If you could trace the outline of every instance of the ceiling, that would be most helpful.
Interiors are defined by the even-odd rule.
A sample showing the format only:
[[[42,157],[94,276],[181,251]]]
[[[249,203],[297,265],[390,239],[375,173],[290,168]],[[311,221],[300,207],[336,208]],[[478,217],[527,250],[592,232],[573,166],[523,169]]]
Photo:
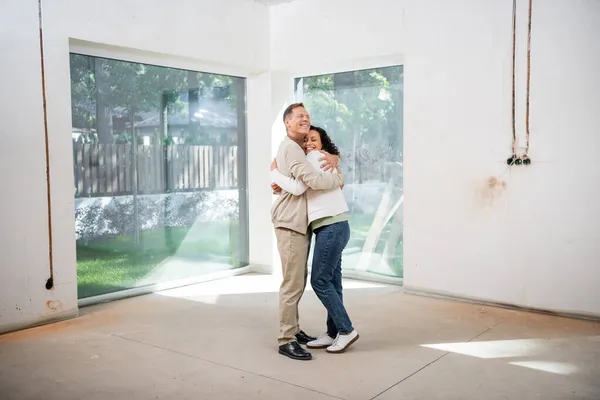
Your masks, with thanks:
[[[285,3],[288,3],[293,1],[295,0],[252,0],[256,3],[268,6]]]

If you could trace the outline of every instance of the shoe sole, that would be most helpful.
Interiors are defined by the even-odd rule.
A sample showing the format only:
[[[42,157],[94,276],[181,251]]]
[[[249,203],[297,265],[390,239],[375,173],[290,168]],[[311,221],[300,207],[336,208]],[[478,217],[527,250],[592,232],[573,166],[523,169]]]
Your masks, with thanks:
[[[291,359],[303,361],[307,361],[312,359],[312,355],[309,357],[297,357],[293,356],[281,351],[279,351],[279,354],[283,355]]]
[[[336,351],[333,351],[327,350],[328,353],[333,354],[339,354],[343,353],[354,343],[360,338],[359,334],[357,334],[357,336],[348,343],[345,347],[340,350]]]
[[[324,349],[330,346],[331,345],[325,345],[313,346],[307,345],[307,348],[312,349]]]

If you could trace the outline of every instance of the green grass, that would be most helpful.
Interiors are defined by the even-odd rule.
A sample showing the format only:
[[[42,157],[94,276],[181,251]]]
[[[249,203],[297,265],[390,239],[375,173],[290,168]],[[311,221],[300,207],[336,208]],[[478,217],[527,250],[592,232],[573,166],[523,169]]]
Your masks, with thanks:
[[[190,232],[188,227],[162,228],[143,231],[140,234],[140,243],[136,245],[131,235],[104,236],[88,241],[77,241],[78,297],[83,298],[113,292],[133,287],[141,280],[149,275],[167,258],[175,255],[179,258],[188,259],[195,262],[214,260],[231,264],[232,268],[240,266],[237,255],[238,221],[219,221],[206,223],[202,231]],[[362,249],[374,217],[368,214],[354,214],[350,216],[351,238],[347,247],[357,247]],[[398,242],[394,259],[390,260],[395,277],[403,277],[402,252],[402,243]],[[390,228],[386,226],[374,251],[382,254]]]
[[[349,222],[351,231],[351,235],[350,240],[347,247],[358,247],[362,248],[366,239],[374,218],[374,215],[368,214],[360,214],[350,214],[349,218]]]
[[[218,221],[208,223],[198,232],[184,242],[189,232],[189,227],[163,228],[148,230],[140,232],[140,240],[138,245],[130,235],[105,236],[90,240],[77,242],[78,297],[83,298],[133,287],[142,279],[152,273],[163,260],[176,254],[178,258],[190,259],[195,262],[214,260],[224,263],[229,263],[234,267],[238,266],[237,256],[233,252],[237,247],[238,221]]]

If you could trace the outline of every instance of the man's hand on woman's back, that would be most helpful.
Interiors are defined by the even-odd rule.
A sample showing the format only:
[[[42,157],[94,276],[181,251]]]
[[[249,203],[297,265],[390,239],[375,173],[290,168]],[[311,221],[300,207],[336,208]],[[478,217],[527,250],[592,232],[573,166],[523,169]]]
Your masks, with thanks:
[[[321,168],[325,171],[334,170],[338,167],[339,163],[339,157],[336,155],[331,154],[323,150],[319,150],[323,155],[324,156],[319,159],[319,161],[323,161]]]

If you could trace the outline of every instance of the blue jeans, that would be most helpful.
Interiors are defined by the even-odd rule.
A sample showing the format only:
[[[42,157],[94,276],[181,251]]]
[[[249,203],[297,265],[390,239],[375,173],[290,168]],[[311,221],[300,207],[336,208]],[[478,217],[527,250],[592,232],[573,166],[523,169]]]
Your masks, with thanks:
[[[353,331],[353,327],[343,303],[341,259],[342,253],[349,240],[350,230],[347,220],[318,228],[314,232],[316,236],[311,273],[311,286],[327,310],[328,314],[327,323],[327,334],[334,339],[338,333],[347,334]]]

